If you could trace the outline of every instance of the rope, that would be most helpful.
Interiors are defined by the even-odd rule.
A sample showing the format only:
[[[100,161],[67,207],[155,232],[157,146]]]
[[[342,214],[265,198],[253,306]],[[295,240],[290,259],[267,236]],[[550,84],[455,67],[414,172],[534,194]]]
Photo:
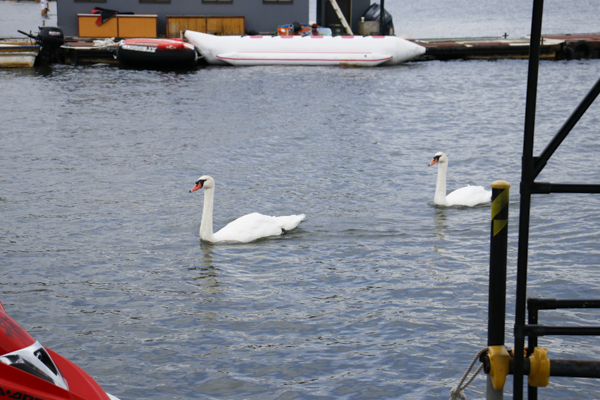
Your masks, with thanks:
[[[103,40],[93,40],[94,47],[113,47],[117,45],[117,44],[114,40],[114,38],[107,38]]]
[[[468,376],[475,363],[481,355],[488,351],[488,346],[480,350],[474,358],[465,372],[462,378],[457,386],[450,391],[450,400],[467,400],[464,394],[463,395],[463,390],[471,383],[483,368],[483,364],[481,364],[473,374],[469,380],[463,386],[463,383]]]

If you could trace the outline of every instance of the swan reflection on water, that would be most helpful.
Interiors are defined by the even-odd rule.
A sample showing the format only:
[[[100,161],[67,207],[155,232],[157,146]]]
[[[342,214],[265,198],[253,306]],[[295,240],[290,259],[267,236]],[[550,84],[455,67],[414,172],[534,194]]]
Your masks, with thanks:
[[[213,268],[213,256],[214,246],[212,243],[208,242],[200,241],[200,247],[204,255],[202,259],[205,268]]]
[[[435,231],[435,235],[437,240],[445,240],[445,232],[448,228],[447,217],[443,208],[436,207],[434,217]]]
[[[214,267],[213,262],[213,256],[214,244],[200,241],[200,247],[203,254],[200,266],[191,266],[187,269],[190,270],[198,271],[199,275],[189,278],[195,281],[200,281],[202,282],[201,286],[206,289],[205,295],[212,295],[217,294],[216,289],[221,285],[217,279],[219,269]]]

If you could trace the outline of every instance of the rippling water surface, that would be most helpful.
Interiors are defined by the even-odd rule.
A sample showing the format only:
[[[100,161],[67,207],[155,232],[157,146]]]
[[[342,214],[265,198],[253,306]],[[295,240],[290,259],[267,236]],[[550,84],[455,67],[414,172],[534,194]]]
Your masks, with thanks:
[[[120,399],[409,399],[446,398],[477,351],[486,345],[490,207],[439,208],[432,205],[437,169],[426,165],[438,150],[449,155],[448,189],[504,179],[512,183],[509,240],[507,342],[512,344],[520,170],[527,61],[506,61],[427,62],[372,69],[301,67],[206,68],[187,72],[136,70],[103,65],[0,70],[2,132],[0,136],[1,300],[10,314],[46,346],[70,358]],[[529,295],[563,298],[595,298],[600,288],[597,195],[553,195],[533,197]],[[198,234],[203,194],[187,192],[202,173],[216,178],[215,227],[252,211],[276,215],[307,213],[306,221],[286,236],[240,245],[201,244]],[[598,60],[541,63],[536,152],[540,152],[600,75]],[[599,105],[593,105],[541,175],[539,181],[597,183]],[[600,348],[597,338],[540,338],[556,359],[590,359]],[[596,380],[554,379],[540,394],[549,399],[598,397]],[[544,312],[543,323],[593,324],[599,317],[597,311]],[[485,396],[485,378],[479,377],[466,392],[469,398]]]

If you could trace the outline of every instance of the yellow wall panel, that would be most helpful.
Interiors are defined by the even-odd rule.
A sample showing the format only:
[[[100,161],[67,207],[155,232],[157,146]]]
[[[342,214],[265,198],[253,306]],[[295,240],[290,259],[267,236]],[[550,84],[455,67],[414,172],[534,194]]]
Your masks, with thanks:
[[[78,14],[79,31],[78,36],[88,38],[108,38],[112,37],[119,38],[131,38],[135,37],[148,38],[153,38],[157,37],[157,15],[118,15],[108,20],[99,26],[95,24],[100,15],[88,14]]]
[[[80,14],[78,17],[79,29],[78,36],[80,37],[101,38],[118,37],[118,29],[117,18],[111,18],[100,26],[96,25],[99,15],[88,14],[90,15]]]
[[[157,15],[117,15],[118,23],[118,34],[120,38],[132,38],[136,37],[145,38],[157,38]]]

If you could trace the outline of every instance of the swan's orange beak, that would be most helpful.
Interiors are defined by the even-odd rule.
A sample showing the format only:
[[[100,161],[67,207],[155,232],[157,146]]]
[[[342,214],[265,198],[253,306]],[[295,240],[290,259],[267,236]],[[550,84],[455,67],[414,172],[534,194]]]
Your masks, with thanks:
[[[432,166],[433,165],[439,161],[439,160],[437,157],[433,159],[431,163],[428,164],[428,166]]]
[[[202,188],[203,184],[203,182],[199,181],[201,182],[198,182],[192,189],[191,188],[189,192],[191,193],[197,190]]]

